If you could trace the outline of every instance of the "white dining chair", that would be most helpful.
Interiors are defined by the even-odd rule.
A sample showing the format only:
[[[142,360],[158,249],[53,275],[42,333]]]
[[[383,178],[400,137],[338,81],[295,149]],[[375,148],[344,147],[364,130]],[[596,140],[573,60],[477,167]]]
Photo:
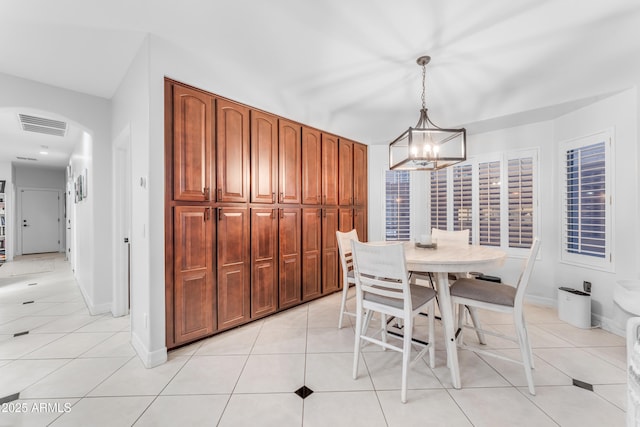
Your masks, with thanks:
[[[357,379],[361,345],[365,341],[379,345],[386,349],[394,350],[402,353],[402,373],[401,400],[404,404],[407,399],[407,374],[412,344],[423,347],[414,360],[421,359],[428,350],[429,354],[429,363],[432,369],[435,365],[434,340],[434,302],[435,292],[432,288],[410,284],[405,258],[403,244],[382,245],[373,245],[353,241],[352,246],[356,284],[356,321],[353,372],[353,378]],[[426,343],[412,340],[413,334],[414,318],[424,310],[430,314],[428,324],[428,339]],[[402,338],[390,334],[389,337],[403,339],[402,347],[387,343],[387,315],[403,320],[403,334]],[[370,335],[367,334],[373,311],[381,314],[381,328]]]
[[[431,232],[431,236],[432,240],[437,242],[437,244],[454,245],[468,245],[469,243],[470,229],[458,230],[451,231],[449,230],[443,230],[435,228],[432,228]]]
[[[515,287],[509,285],[468,278],[459,279],[451,286],[450,291],[452,302],[458,311],[458,327],[460,332],[458,338],[459,346],[478,353],[492,356],[523,365],[530,394],[535,395],[535,390],[532,373],[533,366],[533,355],[526,326],[523,309],[524,296],[541,242],[536,238],[533,242],[527,258],[524,262],[519,279]],[[478,329],[478,325],[472,326],[463,323],[464,306],[473,308],[484,309],[504,313],[512,314],[517,336],[513,337],[486,330],[481,331],[487,334],[510,340],[517,343],[521,351],[521,361],[509,358],[502,355],[484,350],[471,346],[464,346],[462,328]]]
[[[347,311],[346,301],[355,297],[355,293],[349,297],[349,289],[350,285],[355,285],[355,280],[353,268],[353,263],[351,249],[351,241],[359,241],[357,231],[354,229],[348,232],[344,232],[336,231],[336,236],[337,240],[342,271],[343,287],[338,328],[342,329],[344,315],[355,316],[355,313]]]

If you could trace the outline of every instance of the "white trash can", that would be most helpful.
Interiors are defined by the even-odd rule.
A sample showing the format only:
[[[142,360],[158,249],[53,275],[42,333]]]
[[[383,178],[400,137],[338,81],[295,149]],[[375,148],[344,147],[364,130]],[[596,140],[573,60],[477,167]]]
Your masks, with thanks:
[[[587,329],[591,329],[591,299],[590,294],[574,289],[561,286],[558,290],[558,315],[560,319],[578,328]]]

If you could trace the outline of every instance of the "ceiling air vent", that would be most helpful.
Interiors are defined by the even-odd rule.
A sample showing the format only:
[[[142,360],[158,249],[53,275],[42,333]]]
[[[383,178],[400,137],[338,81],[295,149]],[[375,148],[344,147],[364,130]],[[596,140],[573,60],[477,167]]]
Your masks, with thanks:
[[[17,156],[15,157],[19,160],[36,161],[39,159],[29,157]]]
[[[59,136],[65,136],[67,128],[67,123],[62,121],[55,120],[23,114],[18,114],[23,130],[26,131],[35,132],[45,134]]]

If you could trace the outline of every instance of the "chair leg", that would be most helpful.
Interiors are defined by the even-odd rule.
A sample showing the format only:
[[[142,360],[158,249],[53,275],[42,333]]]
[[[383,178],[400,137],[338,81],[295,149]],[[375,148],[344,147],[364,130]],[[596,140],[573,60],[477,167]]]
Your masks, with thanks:
[[[522,321],[524,328],[525,337],[525,341],[530,356],[531,368],[535,369],[534,357],[533,356],[532,348],[528,332],[528,329],[523,315],[523,319]]]
[[[430,346],[429,351],[429,360],[430,368],[435,369],[435,345],[434,341],[435,337],[435,302],[436,301],[432,300],[428,309],[429,310],[428,329],[428,341]]]
[[[343,324],[343,319],[346,309],[346,303],[348,295],[349,288],[349,284],[345,279],[343,285],[343,290],[341,304],[339,319],[339,323],[338,328],[341,329]]]
[[[387,325],[387,318],[386,314],[380,313],[381,319],[381,338],[382,342],[387,343],[387,329],[386,331]],[[384,348],[384,351],[386,351],[386,348]]]
[[[468,309],[471,318],[475,329],[476,329],[476,333],[480,344],[486,344],[485,334],[481,331],[481,324],[475,307],[464,306]]]
[[[401,398],[401,403],[406,403],[407,399],[407,383],[408,367],[410,358],[412,338],[412,329],[413,325],[411,319],[405,319],[404,326],[405,324],[404,331],[403,346],[402,375]]]
[[[514,321],[519,342],[520,346],[521,354],[525,371],[525,375],[527,380],[528,386],[529,391],[531,395],[535,395],[535,388],[532,375],[532,365],[530,349],[527,343],[526,328],[524,323],[524,319],[520,316],[515,316]]]
[[[361,335],[363,332],[363,321],[362,310],[360,306],[358,306],[356,312],[355,340],[354,347],[353,374],[352,372],[353,380],[357,379],[358,373],[358,369],[360,353],[361,341]],[[366,316],[369,317],[369,311]]]
[[[458,346],[463,344],[463,339],[464,323],[465,325],[464,318],[464,314],[465,306],[461,305],[462,304],[457,304],[457,327],[455,332],[459,331],[458,333],[457,342]]]

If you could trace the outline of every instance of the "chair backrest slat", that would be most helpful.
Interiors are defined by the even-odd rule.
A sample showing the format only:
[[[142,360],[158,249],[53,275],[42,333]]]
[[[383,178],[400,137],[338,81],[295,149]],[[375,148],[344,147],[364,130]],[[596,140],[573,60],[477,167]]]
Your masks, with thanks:
[[[444,230],[432,228],[431,233],[433,239],[437,240],[437,244],[462,245],[469,245],[469,240],[470,230],[468,229],[454,231]]]
[[[375,245],[357,242],[352,243],[356,281],[364,292],[391,298],[404,299],[405,307],[411,307],[411,297],[409,289],[409,275],[407,270],[403,244]]]
[[[354,229],[348,232],[344,232],[336,231],[336,236],[338,244],[339,251],[341,264],[344,275],[345,274],[353,269],[353,263],[352,248],[351,241],[359,241],[357,231]]]

